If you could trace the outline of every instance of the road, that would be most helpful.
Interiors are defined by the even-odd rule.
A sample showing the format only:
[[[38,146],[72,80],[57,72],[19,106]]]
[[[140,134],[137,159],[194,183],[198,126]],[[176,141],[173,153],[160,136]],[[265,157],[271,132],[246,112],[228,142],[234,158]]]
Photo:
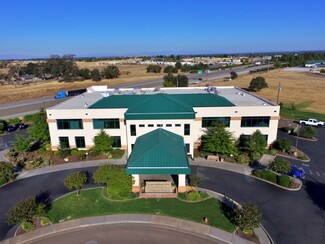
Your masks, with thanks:
[[[38,111],[42,108],[46,109],[60,103],[67,99],[54,99],[54,93],[53,96],[44,97],[14,102],[15,103],[1,104],[0,107],[0,119],[7,119],[22,116],[29,114],[34,113]],[[199,77],[200,78],[205,81],[206,79],[206,75],[208,75],[208,81],[222,78],[231,76],[229,74],[230,71],[235,71],[239,75],[245,74],[249,73],[249,71],[268,67],[268,65],[262,65],[260,66],[255,66],[251,67],[245,66],[234,67],[230,69],[213,71],[208,74],[189,74],[188,76],[190,85],[194,81],[198,81]],[[163,82],[163,79],[158,79],[154,80],[141,82],[132,85],[128,84],[124,84],[117,86],[121,88],[126,87],[142,88],[140,87],[151,87],[162,86]],[[116,85],[112,87],[117,87]]]
[[[176,231],[170,228],[163,228],[160,226],[141,224],[119,224],[89,227],[57,234],[51,237],[41,238],[28,243],[38,244],[47,243],[65,244],[67,243],[74,244],[84,243],[88,244],[109,243],[115,244],[126,243],[138,244],[147,243],[163,244],[168,243],[186,244],[189,243],[203,244],[222,243],[213,238],[196,234],[192,232],[184,232]],[[125,232],[127,229],[127,235]]]

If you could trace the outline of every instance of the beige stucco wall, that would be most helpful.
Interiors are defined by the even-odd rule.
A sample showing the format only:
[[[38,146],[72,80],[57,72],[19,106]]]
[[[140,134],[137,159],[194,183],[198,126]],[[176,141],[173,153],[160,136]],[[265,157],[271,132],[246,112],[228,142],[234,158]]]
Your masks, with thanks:
[[[135,143],[136,138],[158,128],[156,124],[163,124],[162,128],[184,137],[184,143],[190,144],[190,154],[193,155],[194,142],[199,142],[200,136],[204,133],[205,129],[200,127],[202,124],[201,117],[231,117],[230,127],[228,129],[233,133],[236,138],[242,134],[249,135],[258,129],[264,134],[268,134],[268,139],[267,143],[270,144],[276,139],[280,106],[237,106],[235,107],[194,108],[196,115],[196,119],[192,120],[132,120],[124,121],[124,114],[127,109],[69,109],[64,110],[48,109],[47,113],[51,139],[52,149],[56,150],[59,143],[59,137],[64,136],[69,137],[69,143],[71,147],[75,147],[75,136],[84,136],[87,149],[93,146],[93,138],[100,131],[97,129],[93,129],[92,119],[99,118],[120,118],[120,129],[106,129],[105,131],[111,136],[121,136],[121,145],[128,148],[128,156],[131,152],[131,145]],[[270,116],[271,118],[269,127],[241,127],[241,116]],[[58,130],[57,127],[56,119],[83,119],[83,129],[79,130]],[[191,135],[184,136],[184,124],[190,124]],[[130,124],[136,125],[136,136],[130,136]],[[148,124],[153,124],[155,127],[148,127]],[[172,124],[172,127],[166,127],[166,124]],[[175,124],[181,124],[181,127],[175,127]],[[139,127],[140,124],[144,124],[146,127]]]

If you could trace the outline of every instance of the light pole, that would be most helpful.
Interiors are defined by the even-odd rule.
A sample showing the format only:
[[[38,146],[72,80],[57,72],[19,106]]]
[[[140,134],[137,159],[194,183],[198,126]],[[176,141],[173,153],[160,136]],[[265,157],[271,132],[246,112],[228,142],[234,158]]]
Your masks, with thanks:
[[[282,91],[281,82],[279,82],[278,89],[277,100],[277,104],[279,104],[279,100],[281,89]]]
[[[298,147],[297,149],[298,145],[298,142],[300,129],[301,125],[299,123],[298,128],[296,139],[295,149],[295,153],[294,153],[297,158],[298,152]]]

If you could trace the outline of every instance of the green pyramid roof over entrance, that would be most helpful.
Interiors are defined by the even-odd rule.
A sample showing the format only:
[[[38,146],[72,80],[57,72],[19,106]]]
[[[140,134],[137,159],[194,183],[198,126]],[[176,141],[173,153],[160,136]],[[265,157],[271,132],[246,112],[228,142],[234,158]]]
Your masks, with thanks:
[[[180,136],[166,130],[160,128],[137,138],[127,164],[126,171],[129,174],[190,174],[190,169],[186,149],[184,143],[183,137]]]

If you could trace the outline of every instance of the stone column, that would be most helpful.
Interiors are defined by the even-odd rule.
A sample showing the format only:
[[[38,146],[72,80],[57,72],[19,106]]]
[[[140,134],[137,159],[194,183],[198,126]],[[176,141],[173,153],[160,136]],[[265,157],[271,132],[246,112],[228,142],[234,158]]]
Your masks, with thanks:
[[[186,192],[186,175],[184,174],[179,174],[178,177],[178,192]]]
[[[140,192],[140,187],[141,189],[140,182],[140,175],[138,174],[132,174],[132,175],[134,182],[132,186],[132,192]]]

